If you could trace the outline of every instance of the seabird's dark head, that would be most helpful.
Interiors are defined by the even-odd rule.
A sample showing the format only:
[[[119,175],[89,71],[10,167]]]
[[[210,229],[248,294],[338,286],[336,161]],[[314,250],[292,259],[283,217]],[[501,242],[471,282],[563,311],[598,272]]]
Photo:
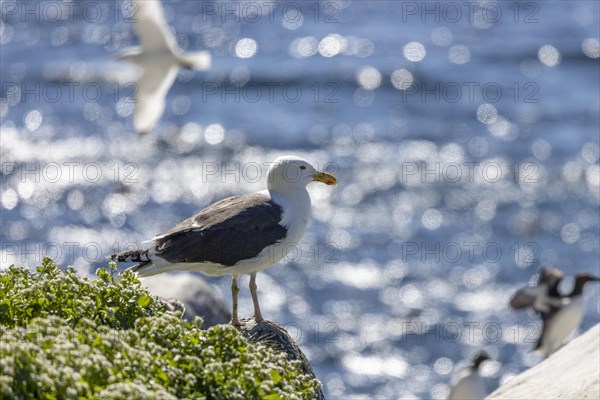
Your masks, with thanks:
[[[488,360],[492,360],[492,357],[485,351],[479,351],[475,356],[473,359],[473,363],[471,367],[472,370],[477,371],[478,371],[480,366],[483,362]]]
[[[543,268],[540,274],[538,282],[538,286],[546,285],[548,289],[548,294],[552,297],[560,297],[560,294],[558,290],[558,286],[562,280],[564,276],[563,272],[557,269],[546,267],[548,268]]]
[[[588,282],[600,281],[600,277],[595,276],[586,272],[582,272],[584,273],[578,273],[575,278],[575,285],[570,297],[575,296],[582,294],[584,285]]]

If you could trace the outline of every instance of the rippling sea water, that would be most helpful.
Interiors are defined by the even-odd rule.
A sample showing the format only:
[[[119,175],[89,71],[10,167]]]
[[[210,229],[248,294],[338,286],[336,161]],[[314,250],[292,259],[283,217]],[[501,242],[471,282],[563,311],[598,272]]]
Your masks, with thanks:
[[[182,49],[212,51],[215,63],[209,72],[181,71],[167,98],[167,109],[156,130],[138,139],[131,126],[131,92],[136,70],[110,59],[117,50],[136,43],[128,19],[129,2],[1,1],[2,21],[0,26],[2,99],[0,104],[2,264],[34,264],[47,254],[88,274],[104,263],[106,254],[140,243],[226,195],[263,189],[268,160],[292,152],[334,172],[341,182],[336,188],[312,186],[313,218],[303,240],[283,264],[258,275],[263,314],[289,328],[311,360],[329,398],[444,398],[450,377],[465,365],[464,359],[483,347],[499,361],[484,368],[490,389],[539,361],[529,352],[540,327],[530,315],[510,313],[506,304],[512,291],[535,280],[540,266],[556,266],[570,275],[583,270],[600,274],[599,57],[599,7],[597,2],[473,2],[395,2],[351,1],[214,2],[164,1],[166,15]],[[599,322],[599,287],[589,286],[583,330]],[[210,279],[229,300],[229,278]],[[249,294],[242,289],[242,315],[251,314]]]

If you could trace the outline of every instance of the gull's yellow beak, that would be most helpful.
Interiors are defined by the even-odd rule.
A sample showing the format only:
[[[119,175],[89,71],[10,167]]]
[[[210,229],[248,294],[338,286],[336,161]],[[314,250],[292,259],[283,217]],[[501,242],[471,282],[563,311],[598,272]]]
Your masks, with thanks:
[[[333,175],[326,172],[319,172],[317,173],[312,175],[313,181],[324,183],[327,185],[335,185],[337,184],[337,180]]]

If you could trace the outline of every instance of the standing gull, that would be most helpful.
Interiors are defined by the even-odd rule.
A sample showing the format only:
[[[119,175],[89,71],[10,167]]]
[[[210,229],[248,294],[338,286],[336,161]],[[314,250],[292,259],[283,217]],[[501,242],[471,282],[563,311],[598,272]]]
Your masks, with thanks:
[[[137,132],[141,134],[148,132],[154,127],[164,112],[166,95],[173,83],[180,67],[191,69],[205,70],[211,67],[211,54],[205,51],[185,53],[178,47],[173,33],[166,23],[162,6],[159,0],[136,0],[134,4],[133,27],[141,43],[141,46],[127,48],[118,53],[117,58],[131,62],[142,69],[142,75],[138,81],[135,94],[134,127]]]
[[[213,204],[167,231],[153,238],[151,248],[115,254],[111,258],[120,262],[139,262],[130,269],[144,277],[175,270],[197,270],[209,275],[232,275],[232,325],[240,326],[237,309],[238,286],[237,281],[240,274],[250,274],[249,286],[253,301],[255,322],[263,321],[256,290],[256,272],[272,266],[283,258],[291,245],[298,243],[305,230],[310,216],[311,202],[306,186],[313,181],[334,185],[338,182],[332,174],[317,171],[307,160],[294,156],[284,156],[276,159],[271,165],[268,172],[267,190],[227,198]]]

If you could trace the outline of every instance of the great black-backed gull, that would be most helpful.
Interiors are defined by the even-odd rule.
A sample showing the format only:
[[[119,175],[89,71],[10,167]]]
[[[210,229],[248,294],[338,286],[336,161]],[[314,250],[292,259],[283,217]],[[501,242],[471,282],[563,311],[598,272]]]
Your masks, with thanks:
[[[256,292],[256,272],[272,266],[283,258],[288,250],[299,242],[306,228],[310,216],[311,202],[306,186],[313,181],[334,185],[338,182],[332,174],[318,171],[306,160],[295,156],[284,156],[276,159],[271,165],[268,172],[267,190],[227,198],[215,203],[151,240],[153,244],[150,248],[112,255],[112,259],[121,262],[139,262],[130,269],[145,277],[173,270],[197,270],[209,275],[232,275],[232,325],[240,325],[237,312],[238,278],[241,274],[250,274],[249,286],[254,304],[254,317],[257,322],[263,321]]]

